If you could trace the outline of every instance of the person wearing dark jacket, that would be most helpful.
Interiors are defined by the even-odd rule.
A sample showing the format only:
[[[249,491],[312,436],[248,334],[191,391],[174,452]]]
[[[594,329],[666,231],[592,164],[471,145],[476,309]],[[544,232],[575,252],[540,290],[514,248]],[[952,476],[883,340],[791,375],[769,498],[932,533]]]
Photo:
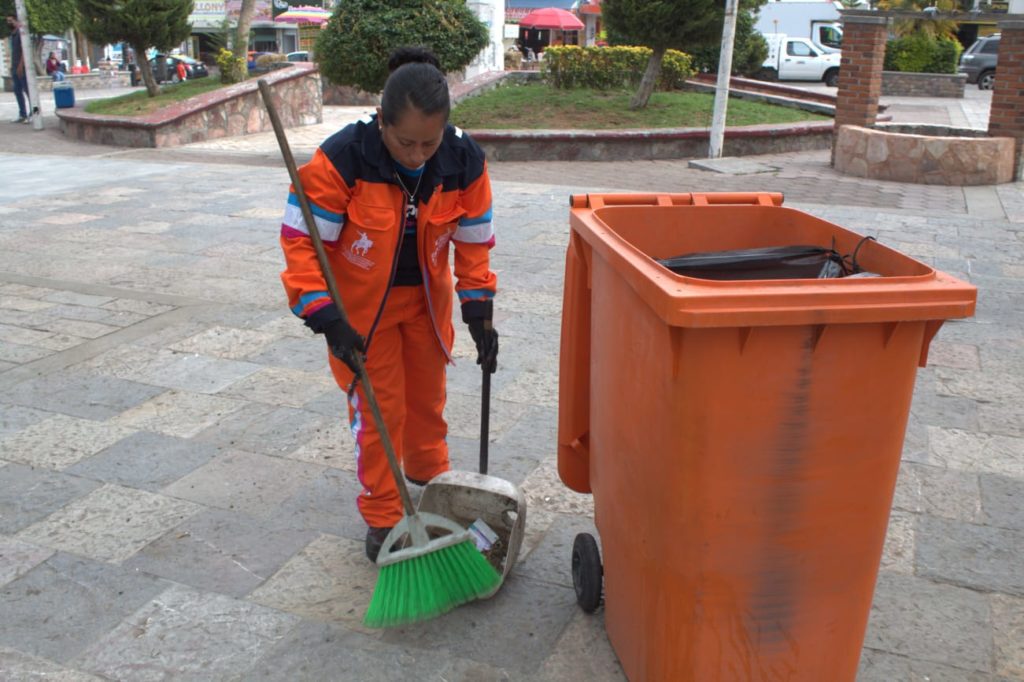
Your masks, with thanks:
[[[29,123],[26,101],[26,95],[28,91],[26,64],[23,54],[19,30],[21,26],[16,17],[7,15],[6,20],[8,26],[12,31],[10,57],[10,73],[13,83],[15,97],[18,104],[19,112],[19,117],[11,121],[14,123]]]

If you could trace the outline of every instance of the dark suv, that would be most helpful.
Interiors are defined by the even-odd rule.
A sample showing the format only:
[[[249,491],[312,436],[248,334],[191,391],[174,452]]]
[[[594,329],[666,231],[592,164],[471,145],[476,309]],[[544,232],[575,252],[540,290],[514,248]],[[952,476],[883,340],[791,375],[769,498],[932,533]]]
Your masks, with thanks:
[[[994,84],[995,72],[1000,40],[1000,34],[995,34],[990,36],[979,38],[962,55],[958,71],[967,75],[967,83],[978,83],[979,89],[991,90]]]

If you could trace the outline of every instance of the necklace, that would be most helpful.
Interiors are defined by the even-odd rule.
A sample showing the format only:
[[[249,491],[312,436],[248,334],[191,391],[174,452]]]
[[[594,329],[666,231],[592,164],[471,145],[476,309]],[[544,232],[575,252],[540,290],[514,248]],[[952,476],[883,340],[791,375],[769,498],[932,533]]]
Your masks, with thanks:
[[[394,172],[395,177],[398,181],[401,188],[411,204],[415,204],[415,198],[418,192],[424,174],[422,171],[417,178],[416,184],[412,192],[410,192],[402,179],[401,175],[396,169]]]

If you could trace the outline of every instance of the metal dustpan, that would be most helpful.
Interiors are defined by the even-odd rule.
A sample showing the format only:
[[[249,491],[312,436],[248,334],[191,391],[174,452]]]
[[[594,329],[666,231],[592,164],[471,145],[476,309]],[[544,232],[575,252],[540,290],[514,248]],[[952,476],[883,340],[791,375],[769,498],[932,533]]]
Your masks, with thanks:
[[[468,471],[448,471],[433,478],[424,488],[416,512],[427,512],[444,517],[469,530],[484,554],[500,575],[501,580],[492,592],[481,598],[488,598],[496,593],[516,562],[525,532],[526,518],[526,498],[510,481],[487,475],[490,395],[490,372],[483,368],[480,452],[480,473]]]

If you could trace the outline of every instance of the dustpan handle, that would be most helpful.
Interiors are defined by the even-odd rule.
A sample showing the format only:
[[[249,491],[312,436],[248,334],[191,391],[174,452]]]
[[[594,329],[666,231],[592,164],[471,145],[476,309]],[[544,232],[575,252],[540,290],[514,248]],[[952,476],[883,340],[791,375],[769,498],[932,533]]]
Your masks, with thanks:
[[[480,438],[479,469],[481,474],[488,474],[489,441],[489,420],[490,404],[491,382],[491,373],[485,363],[482,363],[481,431]],[[484,324],[489,325],[489,321]]]
[[[348,320],[323,243],[298,174],[298,170],[277,111],[272,99],[272,92],[265,79],[259,79],[258,86],[270,119],[300,207],[303,217],[316,252],[318,262],[330,296],[344,322],[348,325]],[[357,371],[356,375],[361,383],[384,449],[407,516],[413,516],[415,510],[394,450],[393,445],[364,365],[361,354],[353,353]]]

